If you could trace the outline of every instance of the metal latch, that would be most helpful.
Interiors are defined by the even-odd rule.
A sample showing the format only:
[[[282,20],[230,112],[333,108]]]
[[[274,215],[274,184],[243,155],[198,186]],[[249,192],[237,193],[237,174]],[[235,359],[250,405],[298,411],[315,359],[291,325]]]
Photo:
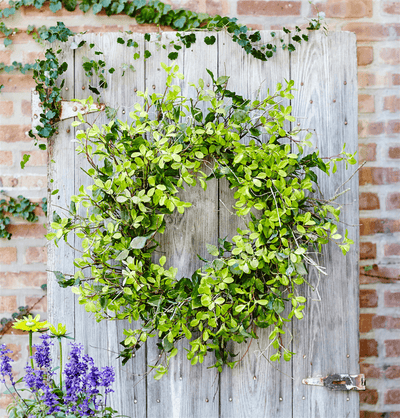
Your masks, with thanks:
[[[303,379],[302,383],[306,385],[320,386],[324,386],[332,390],[339,391],[348,391],[353,389],[358,391],[367,389],[366,388],[365,374],[354,375],[344,374],[334,374],[324,377],[314,377]]]
[[[63,120],[75,117],[79,114],[77,113],[86,114],[105,110],[105,103],[95,104],[85,106],[77,102],[64,100],[61,100],[61,107],[60,111],[59,120]],[[41,124],[39,115],[43,112],[42,111],[40,100],[38,92],[34,89],[32,89],[31,99],[32,111],[32,128],[34,133],[36,133],[36,127]]]

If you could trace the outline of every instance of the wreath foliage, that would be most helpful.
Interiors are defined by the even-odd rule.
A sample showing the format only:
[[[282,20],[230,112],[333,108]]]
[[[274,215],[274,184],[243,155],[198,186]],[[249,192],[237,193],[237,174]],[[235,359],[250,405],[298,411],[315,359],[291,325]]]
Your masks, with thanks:
[[[191,85],[195,90],[194,100],[182,96],[180,87],[172,83],[175,78],[184,79],[177,65],[161,65],[168,72],[165,93],[140,93],[144,104],[136,103],[130,115],[132,123],[114,120],[100,127],[94,124],[77,133],[77,152],[85,154],[90,165],[87,173],[94,185],[80,188],[63,218],[54,212],[51,232],[46,237],[57,242],[73,234],[81,239],[82,255],[74,261],[77,271],[72,277],[55,272],[59,284],[64,287],[71,286],[88,312],[93,312],[97,320],[110,319],[138,321],[124,332],[122,356],[125,362],[151,337],[159,337],[159,348],[167,355],[167,363],[157,365],[157,380],[166,372],[169,359],[178,353],[177,342],[184,338],[189,339],[191,348],[187,355],[192,364],[201,363],[208,351],[215,354],[215,366],[220,372],[224,363],[232,367],[237,360],[227,347],[229,341],[241,342],[257,337],[257,329],[272,326],[270,338],[274,352],[270,360],[290,359],[293,353],[280,343],[280,334],[285,334],[285,323],[294,317],[302,319],[305,299],[296,288],[306,280],[308,265],[321,269],[310,254],[321,251],[323,245],[333,240],[346,253],[353,242],[336,230],[341,208],[334,201],[337,196],[326,200],[318,192],[318,171],[328,175],[336,170],[336,162],[342,160],[354,165],[354,155],[345,152],[324,161],[317,152],[308,150],[310,134],[298,135],[301,130],[286,132],[285,121],[294,122],[291,106],[281,105],[283,99],[292,99],[293,80],[277,86],[275,94],[252,101],[227,89],[228,76],[217,78],[208,70],[213,82],[213,89],[205,89],[203,80]],[[232,240],[220,237],[218,246],[206,244],[212,258],[191,276],[177,279],[177,268],[165,266],[165,255],[156,262],[157,238],[166,228],[165,217],[177,211],[181,214],[192,205],[180,199],[179,190],[199,183],[206,191],[208,179],[226,178],[234,191],[236,215],[246,220],[247,229],[238,229]],[[290,301],[288,318],[282,317],[286,301]],[[87,123],[81,114],[73,126]],[[94,101],[90,98],[84,104]]]

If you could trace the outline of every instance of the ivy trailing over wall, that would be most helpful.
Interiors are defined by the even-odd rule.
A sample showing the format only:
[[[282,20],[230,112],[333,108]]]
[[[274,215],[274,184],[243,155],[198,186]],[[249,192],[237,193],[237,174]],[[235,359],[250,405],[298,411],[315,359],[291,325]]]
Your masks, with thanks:
[[[175,60],[183,46],[188,48],[197,41],[195,32],[185,34],[186,31],[226,31],[239,46],[257,59],[267,61],[277,52],[277,48],[271,44],[259,44],[261,37],[259,31],[249,34],[249,28],[239,23],[237,18],[222,17],[218,15],[213,17],[203,13],[198,13],[182,9],[173,10],[170,5],[165,4],[158,0],[135,0],[131,1],[123,0],[103,0],[99,2],[91,0],[84,0],[79,3],[79,9],[86,13],[91,9],[96,14],[104,9],[108,16],[123,13],[133,18],[140,24],[156,24],[162,26],[168,26],[178,31],[177,36],[177,42],[171,41],[175,50],[169,54],[169,59]],[[60,112],[61,90],[62,86],[57,85],[58,77],[67,70],[67,63],[60,64],[52,48],[46,50],[45,60],[39,60],[34,64],[23,64],[15,61],[10,67],[0,62],[0,69],[9,72],[16,70],[24,73],[30,70],[34,70],[33,76],[37,84],[37,91],[43,104],[43,112],[40,116],[40,124],[37,129],[37,136],[31,130],[29,134],[37,143],[37,137],[46,139],[52,136],[56,131],[56,124]],[[75,34],[60,21],[57,25],[47,28],[43,26],[37,29],[33,25],[28,26],[27,32],[40,42],[46,41],[50,43],[56,41],[65,42]],[[0,10],[0,17],[6,18],[13,15],[22,7],[32,5],[39,9],[45,5],[46,1],[29,0],[11,1],[8,8]],[[76,0],[56,1],[50,0],[50,10],[55,13],[64,6],[68,11],[73,12],[78,4]],[[291,34],[291,41],[299,43],[308,41],[308,35],[302,32],[300,27],[296,26],[294,33],[287,28],[283,28],[284,33]],[[324,14],[318,13],[316,18],[310,19],[306,30],[328,29],[323,25]],[[11,36],[19,31],[8,28],[1,21],[0,30],[5,36],[4,42],[7,47],[12,43]],[[290,52],[294,51],[296,46],[291,42],[287,44],[281,39],[282,49],[286,49]],[[216,41],[216,37],[211,35],[204,38],[204,42],[208,45],[213,45]],[[148,59],[152,54],[146,50],[143,58]],[[143,38],[150,42],[150,36],[147,32]],[[46,149],[46,144],[40,144],[39,148]]]
[[[58,130],[56,124],[59,120],[61,93],[64,81],[60,81],[60,76],[68,69],[67,62],[60,63],[57,52],[50,48],[46,50],[45,60],[37,60],[34,69],[33,77],[37,85],[36,90],[39,94],[43,112],[39,115],[41,124],[37,128],[36,136],[31,129],[29,135],[36,141],[38,137],[48,139]],[[193,21],[193,26],[184,27],[184,29],[195,29],[200,27],[202,23],[207,22],[201,30],[225,30],[232,35],[232,40],[240,45],[247,53],[263,61],[267,61],[277,50],[276,46],[268,43],[260,44],[261,36],[259,31],[247,35],[248,28],[237,23],[237,19],[217,16],[211,19],[207,14],[204,22]],[[58,21],[56,26],[51,27],[46,31],[41,31],[41,38],[51,43],[55,41],[66,42],[74,33],[65,27],[64,23]],[[178,32],[176,41],[171,41],[174,51],[169,53],[168,59],[175,60],[183,46],[189,48],[197,39],[195,33],[185,34]],[[83,64],[87,77],[92,77],[95,72],[102,82],[101,88],[107,88],[107,83],[104,74],[104,61],[100,59],[96,61],[92,60]],[[308,30],[320,30],[323,15],[318,14],[317,19],[311,19]],[[297,25],[292,39],[296,42],[308,41],[308,35],[301,34],[301,30]],[[161,11],[166,11],[166,16],[174,11],[167,7],[161,7],[162,3],[157,1],[143,7],[156,7],[155,4],[159,5]],[[133,56],[135,60],[140,58],[147,59],[151,57],[151,52],[145,49],[143,58],[136,52]],[[212,45],[217,41],[214,35],[204,37],[204,42],[208,45]],[[296,49],[291,42],[287,46],[281,38],[282,49],[287,48],[290,53]],[[136,42],[129,40],[125,43],[127,47],[139,47]],[[148,43],[151,39],[150,34],[146,33],[143,38]],[[80,48],[86,42],[82,41],[79,45],[74,43],[73,48]],[[118,43],[125,44],[124,38],[118,38]],[[39,144],[40,149],[46,149],[46,144]],[[98,90],[88,87],[96,94],[100,94]],[[291,34],[290,30],[284,28],[284,33]],[[170,21],[159,20],[155,17],[157,23]],[[180,10],[194,16],[198,14]],[[143,21],[139,18],[139,23],[150,23]],[[273,31],[271,36],[277,35]],[[190,19],[185,23],[189,25]],[[166,44],[161,46],[166,49]]]
[[[64,209],[65,218],[54,212],[48,239],[57,242],[74,234],[81,240],[81,255],[73,261],[77,269],[74,275],[54,272],[61,287],[71,287],[88,312],[92,312],[97,319],[140,321],[140,325],[125,330],[124,349],[121,354],[125,363],[150,337],[160,337],[159,349],[167,356],[164,364],[157,364],[156,380],[167,372],[168,360],[178,353],[177,342],[184,338],[190,340],[190,349],[187,355],[192,364],[201,363],[207,352],[215,352],[215,366],[220,372],[224,363],[233,367],[237,360],[228,348],[228,341],[240,342],[257,337],[256,327],[265,328],[271,326],[270,341],[275,351],[270,360],[290,359],[293,353],[282,344],[280,336],[287,332],[286,322],[294,318],[302,319],[305,300],[297,287],[305,282],[310,265],[325,274],[313,255],[330,241],[336,243],[345,255],[353,241],[337,232],[341,206],[334,201],[344,192],[326,198],[318,192],[318,177],[335,171],[338,160],[355,165],[355,156],[344,151],[336,157],[321,159],[316,152],[305,152],[305,147],[311,147],[308,133],[303,140],[298,138],[299,130],[288,132],[284,129],[285,121],[294,122],[290,107],[280,105],[282,99],[292,100],[293,81],[277,85],[276,93],[255,101],[242,97],[227,88],[228,76],[216,78],[209,72],[214,87],[207,89],[203,80],[192,86],[196,92],[194,101],[182,96],[180,87],[172,83],[174,78],[184,78],[175,65],[161,65],[168,73],[166,89],[163,93],[138,93],[144,102],[143,106],[138,103],[130,114],[131,124],[116,120],[102,126],[91,125],[77,133],[78,153],[85,154],[91,167],[86,172],[94,184],[72,196],[70,207]],[[226,178],[234,192],[235,204],[232,209],[246,224],[231,240],[220,238],[217,245],[206,244],[210,257],[191,277],[176,279],[177,271],[163,256],[154,262],[159,237],[166,229],[165,217],[176,212],[183,213],[192,205],[179,197],[178,190],[199,185],[206,191],[208,180]],[[291,306],[288,317],[282,316],[286,300]],[[86,123],[81,114],[72,126],[76,127]],[[83,105],[89,106],[94,102],[90,97]],[[242,139],[247,138],[250,142],[244,146]]]
[[[267,46],[258,47],[257,43],[260,39],[259,32],[249,34],[249,28],[245,25],[238,23],[238,19],[217,15],[212,17],[204,13],[197,13],[189,10],[181,9],[172,10],[171,6],[158,0],[135,0],[131,1],[125,0],[84,0],[79,3],[75,0],[53,0],[47,1],[39,0],[21,0],[17,1],[11,0],[8,7],[0,10],[0,18],[7,18],[15,14],[23,6],[35,6],[38,10],[46,4],[50,4],[50,9],[54,14],[63,7],[68,11],[74,12],[77,7],[86,14],[91,9],[95,15],[104,9],[108,16],[123,14],[135,19],[138,24],[155,24],[161,26],[168,26],[178,31],[178,36],[186,48],[197,41],[194,33],[184,34],[184,32],[200,30],[217,31],[225,30],[231,35],[232,41],[238,43],[247,53],[252,55],[256,58],[265,61],[272,57],[276,50]],[[294,51],[296,46],[291,42],[300,43],[308,40],[308,35],[303,33],[301,27],[297,26],[288,45],[282,42],[283,50],[287,47],[289,51]],[[37,28],[29,26],[27,32],[40,42],[46,40],[50,42],[54,40],[45,27]],[[9,28],[1,21],[0,32],[5,35],[4,46],[12,45],[12,36],[18,32],[17,28]],[[318,13],[317,17],[309,20],[306,30],[318,30],[322,28],[328,30],[323,25],[323,14]],[[215,44],[216,39],[214,35],[205,38],[205,43],[209,45]],[[293,33],[288,28],[282,28],[288,34]],[[20,62],[16,69],[23,68]]]

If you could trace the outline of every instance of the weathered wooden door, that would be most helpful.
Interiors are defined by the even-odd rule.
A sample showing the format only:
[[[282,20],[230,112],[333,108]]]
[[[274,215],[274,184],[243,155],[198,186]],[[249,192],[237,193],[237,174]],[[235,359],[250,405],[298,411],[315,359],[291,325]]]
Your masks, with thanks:
[[[124,368],[116,359],[123,336],[124,323],[118,322],[96,322],[79,304],[70,290],[58,288],[53,275],[49,273],[50,318],[51,322],[63,322],[99,365],[117,365],[117,376],[113,406],[123,414],[139,418],[196,418],[201,417],[246,418],[319,418],[358,417],[358,399],[357,392],[331,391],[324,387],[302,385],[302,379],[339,373],[358,374],[358,179],[356,174],[346,185],[352,190],[339,198],[344,205],[343,219],[355,244],[345,258],[334,244],[324,250],[323,260],[329,275],[322,278],[311,272],[309,280],[317,290],[303,288],[308,300],[304,319],[292,325],[293,340],[287,342],[297,354],[291,362],[273,365],[268,362],[268,331],[260,332],[260,339],[253,342],[246,355],[234,370],[226,369],[220,374],[206,364],[193,366],[186,360],[184,349],[171,363],[169,374],[158,382],[146,373],[148,365],[159,357],[155,341],[150,341]],[[261,62],[246,54],[223,33],[216,34],[218,43],[211,47],[199,41],[180,55],[177,62],[185,76],[183,91],[187,95],[187,82],[210,81],[206,68],[218,75],[230,75],[230,88],[247,97],[254,97],[259,89],[261,96],[285,79],[294,79],[297,90],[291,104],[299,126],[316,130],[314,140],[323,155],[330,156],[339,153],[345,141],[349,151],[357,150],[357,92],[356,39],[352,33],[337,32],[328,34],[311,33],[309,42],[297,47],[294,53],[280,50],[269,62]],[[137,90],[161,91],[165,77],[159,62],[168,62],[169,47],[165,50],[157,45],[157,35],[152,35],[152,42],[143,42],[143,35],[109,34],[100,35],[86,34],[75,38],[74,43],[86,40],[85,46],[75,50],[62,44],[62,58],[69,64],[63,94],[65,100],[89,97],[88,80],[82,68],[83,57],[93,58],[95,50],[102,51],[107,65],[116,69],[101,100],[114,108],[118,108],[118,118],[125,119],[137,99]],[[195,254],[205,255],[205,243],[216,243],[218,236],[232,235],[236,228],[236,217],[230,214],[229,203],[232,198],[224,182],[210,184],[206,193],[195,189],[186,192],[193,206],[189,211],[170,220],[163,244],[169,263],[179,268],[179,276],[189,274],[199,267]],[[74,129],[70,126],[72,118],[60,123],[59,132],[50,142],[49,175],[49,189],[59,189],[57,196],[50,196],[49,213],[61,206],[68,206],[70,198],[88,179],[81,169],[87,163],[74,152]],[[73,273],[74,250],[60,243],[59,248],[49,245],[49,269]],[[329,197],[351,174],[340,167],[335,176],[323,179],[322,190]],[[151,59],[134,61],[132,49],[116,42],[118,37],[136,40],[142,57],[146,48],[152,52]],[[262,42],[279,46],[282,36],[288,44],[287,34],[262,32]],[[176,35],[164,32],[158,42],[166,45]],[[248,346],[236,347],[241,358]],[[96,123],[106,120],[101,114]],[[128,69],[132,63],[136,71]],[[123,78],[121,66],[126,68]],[[199,33],[198,40],[206,35]]]

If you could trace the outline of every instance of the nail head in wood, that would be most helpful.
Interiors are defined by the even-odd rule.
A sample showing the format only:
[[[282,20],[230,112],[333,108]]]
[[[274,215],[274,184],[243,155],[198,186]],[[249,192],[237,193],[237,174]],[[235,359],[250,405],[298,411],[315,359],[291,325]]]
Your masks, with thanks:
[[[347,85],[347,81],[344,81],[344,85]]]
[[[154,89],[157,87],[154,85],[151,87]]]
[[[297,126],[300,126],[300,123],[297,123]]]
[[[281,397],[280,396],[279,401],[282,401],[284,399]]]
[[[313,102],[313,100],[310,100],[310,104],[314,103]]]
[[[122,110],[122,114],[125,114],[125,110]]]
[[[33,119],[35,119],[39,118],[38,117],[37,113],[36,115],[35,113],[33,117],[35,118]]]
[[[336,101],[336,99],[333,99],[334,104]]]
[[[77,107],[75,105],[72,110],[75,112],[77,111]]]
[[[229,398],[229,402],[232,402],[232,398]]]
[[[137,88],[134,88],[134,92],[137,92]]]
[[[300,85],[303,86],[304,84],[302,81]]]
[[[65,90],[68,91],[70,89],[67,87],[65,87]]]
[[[137,403],[137,399],[135,399],[134,401],[135,405]]]
[[[160,403],[160,400],[158,399],[155,401],[158,403]]]
[[[85,90],[85,86],[82,86],[82,90]]]
[[[208,397],[207,399],[206,397],[205,402],[208,403],[209,401]]]
[[[346,121],[343,123],[346,125],[349,123]]]
[[[346,357],[349,358],[350,356],[348,353]]]
[[[254,375],[253,380],[257,380],[257,377],[255,376]]]
[[[345,399],[348,401],[351,399],[349,398]]]
[[[305,396],[303,396],[302,399],[305,400]]]
[[[69,133],[70,133],[70,129],[67,129],[66,132]]]

